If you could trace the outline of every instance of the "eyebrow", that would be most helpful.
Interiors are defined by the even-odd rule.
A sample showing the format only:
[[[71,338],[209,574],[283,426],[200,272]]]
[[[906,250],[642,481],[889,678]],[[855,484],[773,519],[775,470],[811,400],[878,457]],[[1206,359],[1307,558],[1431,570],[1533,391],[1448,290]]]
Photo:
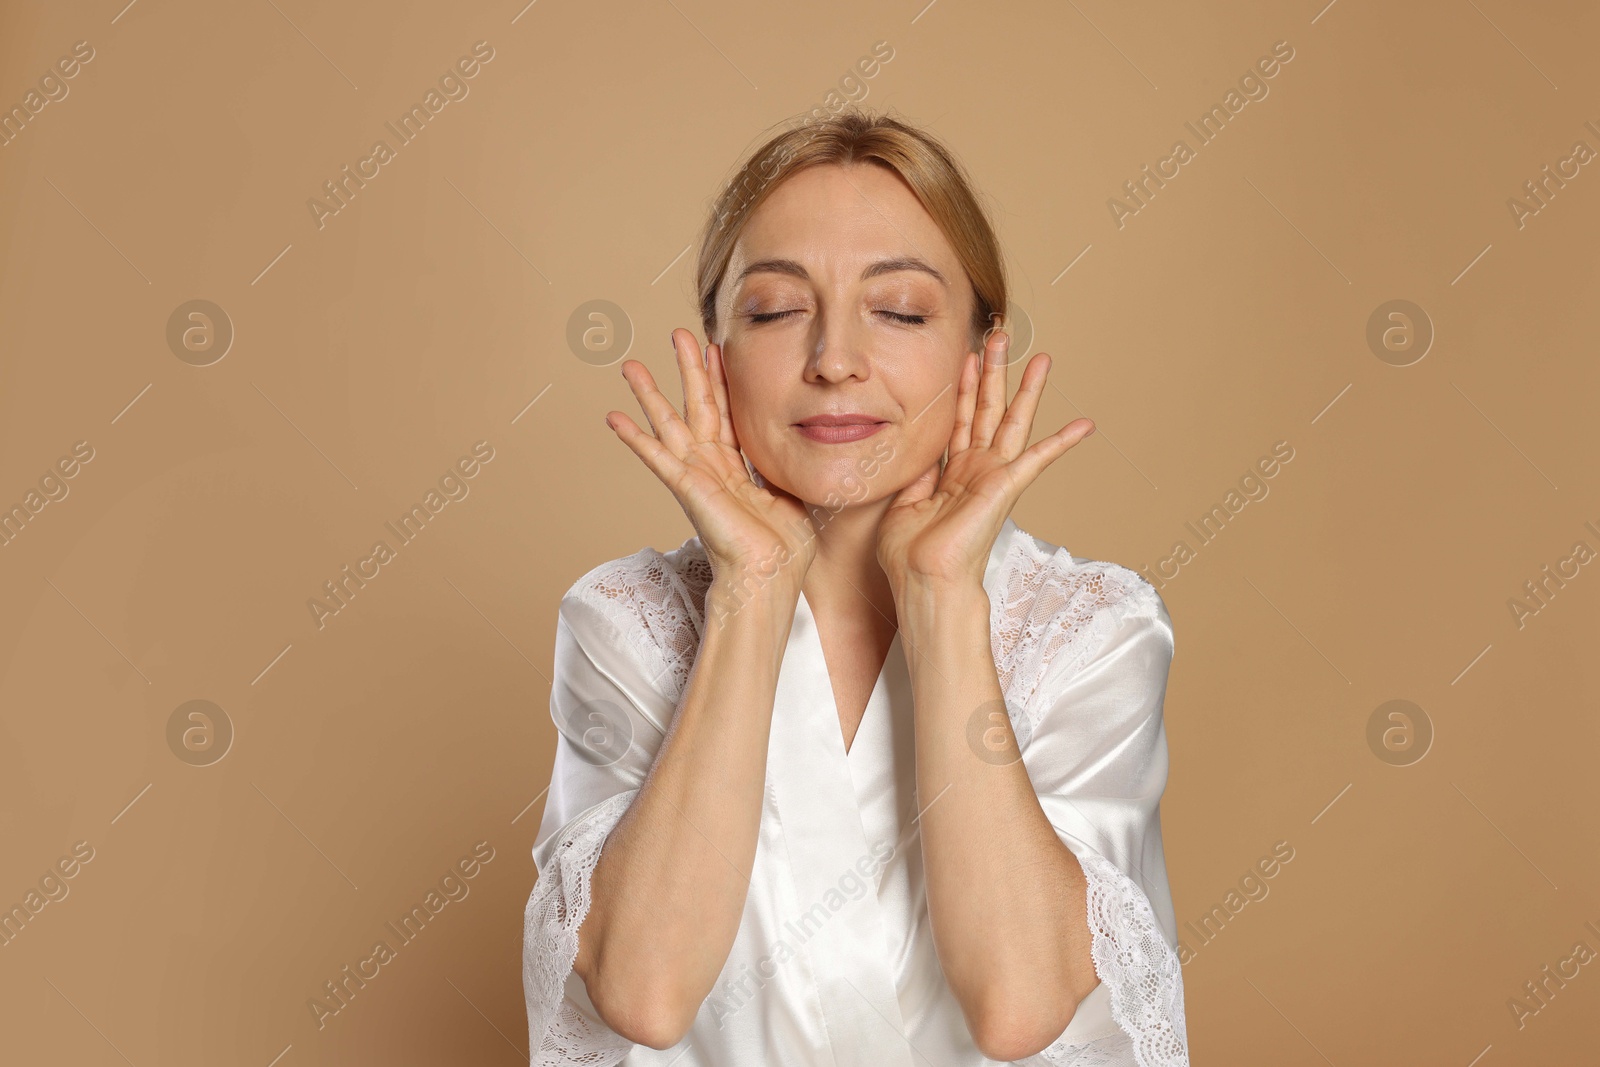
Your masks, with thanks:
[[[925,272],[947,287],[948,283],[942,274],[931,265],[916,257],[898,257],[875,261],[863,270],[861,279],[865,280],[884,274],[907,270]],[[803,265],[792,259],[767,259],[750,263],[733,279],[736,285],[742,282],[749,276],[756,273],[776,273],[792,275],[804,280],[810,280],[810,275]]]

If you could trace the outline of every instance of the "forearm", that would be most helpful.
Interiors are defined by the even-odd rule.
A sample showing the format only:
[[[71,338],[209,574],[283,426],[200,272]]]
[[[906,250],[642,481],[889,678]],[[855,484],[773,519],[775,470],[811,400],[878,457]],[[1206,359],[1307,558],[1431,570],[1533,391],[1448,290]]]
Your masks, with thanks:
[[[1083,871],[1045,816],[1019,754],[1006,711],[991,649],[988,596],[981,586],[932,584],[910,580],[896,593],[902,639],[908,657],[916,719],[916,771],[922,816],[920,821],[930,921],[941,966],[976,1038],[1012,1059],[1035,1053],[1065,1028],[1078,1002],[1097,981],[1091,960]]]
[[[758,839],[775,687],[799,591],[798,582],[774,581],[738,597],[720,578],[706,592],[706,630],[681,702],[638,795],[610,835],[591,880],[591,909],[581,928],[576,968],[606,1024],[635,1040],[672,1043],[691,1021],[724,965],[741,921]]]

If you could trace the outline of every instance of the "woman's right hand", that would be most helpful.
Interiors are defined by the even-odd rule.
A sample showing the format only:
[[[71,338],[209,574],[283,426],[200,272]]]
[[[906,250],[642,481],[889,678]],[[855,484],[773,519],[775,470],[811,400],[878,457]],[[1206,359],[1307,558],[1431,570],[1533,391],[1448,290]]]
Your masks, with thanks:
[[[779,488],[762,488],[753,481],[743,459],[731,422],[726,381],[719,344],[708,345],[703,363],[693,333],[681,328],[671,331],[685,399],[685,420],[657,386],[647,366],[636,360],[624,360],[620,369],[656,434],[644,432],[626,413],[609,411],[605,421],[674,495],[700,537],[717,578],[765,581],[782,572],[796,591],[816,553],[816,531],[803,502]]]

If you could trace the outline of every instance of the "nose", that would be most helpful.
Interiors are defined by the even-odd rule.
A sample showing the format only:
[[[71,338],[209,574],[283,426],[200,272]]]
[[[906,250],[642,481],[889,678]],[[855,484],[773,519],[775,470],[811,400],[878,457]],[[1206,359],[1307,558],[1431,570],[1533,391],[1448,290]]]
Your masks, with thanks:
[[[865,332],[851,322],[849,316],[824,314],[819,316],[805,370],[806,381],[837,383],[853,377],[864,382],[870,375],[870,361]]]

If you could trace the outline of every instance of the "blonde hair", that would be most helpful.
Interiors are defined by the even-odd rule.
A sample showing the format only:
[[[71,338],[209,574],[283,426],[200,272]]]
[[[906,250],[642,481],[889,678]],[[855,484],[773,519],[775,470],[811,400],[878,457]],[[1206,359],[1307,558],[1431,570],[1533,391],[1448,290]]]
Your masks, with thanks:
[[[904,180],[951,244],[975,294],[970,337],[978,351],[987,332],[1002,325],[1008,304],[1007,280],[998,240],[964,168],[951,152],[931,134],[888,116],[850,107],[833,116],[803,122],[773,136],[751,155],[717,197],[703,233],[696,274],[699,309],[708,343],[715,336],[717,299],[737,238],[751,214],[783,181],[809,166],[863,162],[886,167]]]

